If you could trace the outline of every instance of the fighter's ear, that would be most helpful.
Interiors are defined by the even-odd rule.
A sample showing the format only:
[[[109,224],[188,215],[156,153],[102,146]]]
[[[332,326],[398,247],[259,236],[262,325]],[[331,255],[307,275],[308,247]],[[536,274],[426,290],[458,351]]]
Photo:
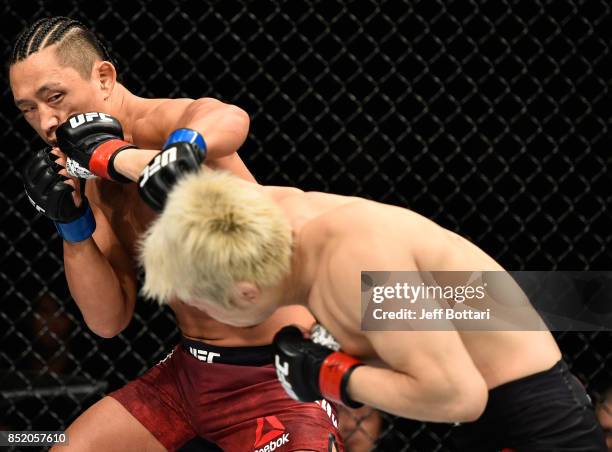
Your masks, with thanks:
[[[111,62],[107,61],[99,61],[94,64],[93,72],[94,70],[94,77],[100,82],[100,87],[104,93],[106,99],[109,97],[115,85],[117,76],[115,67]]]
[[[231,294],[232,302],[237,308],[244,307],[249,307],[258,301],[260,297],[261,291],[259,287],[255,284],[250,282],[242,281],[235,284]]]

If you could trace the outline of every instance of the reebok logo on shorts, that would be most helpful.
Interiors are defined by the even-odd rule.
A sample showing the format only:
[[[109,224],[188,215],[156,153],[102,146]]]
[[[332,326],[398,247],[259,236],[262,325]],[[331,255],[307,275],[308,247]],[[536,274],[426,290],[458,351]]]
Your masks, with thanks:
[[[257,419],[256,439],[254,445],[254,452],[271,452],[288,443],[289,441],[289,433],[285,431],[284,425],[280,422],[276,416],[265,416]],[[265,424],[269,425],[269,430],[265,433],[263,433]]]

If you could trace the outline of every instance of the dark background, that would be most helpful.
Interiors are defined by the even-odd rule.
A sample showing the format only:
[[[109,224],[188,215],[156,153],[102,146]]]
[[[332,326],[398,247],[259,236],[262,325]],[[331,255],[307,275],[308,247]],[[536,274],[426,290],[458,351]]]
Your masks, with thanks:
[[[452,1],[440,0],[406,1],[220,1],[112,2],[43,1],[5,2],[1,4],[0,40],[6,62],[16,33],[36,19],[48,15],[69,15],[92,27],[108,44],[127,87],[138,95],[160,97],[216,97],[240,106],[252,115],[251,133],[240,154],[260,182],[361,196],[408,207],[471,239],[510,270],[610,270],[612,229],[609,131],[612,27],[610,6],[606,0]],[[4,72],[1,110],[0,193],[0,425],[6,429],[62,429],[90,403],[143,372],[164,355],[178,338],[171,313],[141,301],[131,326],[117,338],[105,341],[88,332],[67,292],[61,261],[61,244],[48,220],[37,215],[23,194],[17,170],[28,155],[42,144],[15,109]],[[563,355],[594,397],[612,382],[611,333],[556,333]],[[447,428],[386,417],[378,450],[448,450]]]

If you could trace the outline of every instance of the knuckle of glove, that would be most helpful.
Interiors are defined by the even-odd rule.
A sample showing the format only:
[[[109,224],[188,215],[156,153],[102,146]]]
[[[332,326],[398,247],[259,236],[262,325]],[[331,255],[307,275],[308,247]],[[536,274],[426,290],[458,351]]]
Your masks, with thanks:
[[[302,332],[298,327],[292,326],[286,326],[277,332],[273,341],[276,351],[284,354],[288,356],[299,356],[301,345],[305,340]]]
[[[184,142],[174,143],[174,145],[177,149],[177,163],[182,172],[187,173],[187,172],[198,171],[203,160],[203,155],[198,146],[192,143]]]
[[[47,186],[55,173],[53,165],[57,165],[49,157],[48,150],[43,149],[36,152],[25,164],[21,172],[23,181],[25,185],[33,189],[40,185]]]
[[[65,167],[57,163],[57,161],[59,157],[48,152],[47,157],[49,161],[49,164],[52,170],[56,173],[65,168]]]
[[[52,220],[64,223],[72,222],[83,215],[85,208],[84,202],[77,208],[72,197],[73,188],[61,182],[52,186],[48,199],[48,204],[51,206],[49,210],[50,212],[49,216]]]
[[[314,364],[322,362],[329,354],[333,353],[333,350],[313,342],[305,338],[301,330],[294,326],[288,326],[280,330],[276,335],[274,339],[274,344],[277,350],[289,356],[300,357],[307,359]]]
[[[65,178],[56,172],[53,165],[57,165],[49,157],[48,150],[42,150],[35,153],[33,157],[27,162],[22,173],[23,181],[26,193],[30,201],[36,209],[52,220],[62,222],[68,222],[72,221],[80,216],[84,208],[75,206],[72,196],[73,188],[64,183]]]

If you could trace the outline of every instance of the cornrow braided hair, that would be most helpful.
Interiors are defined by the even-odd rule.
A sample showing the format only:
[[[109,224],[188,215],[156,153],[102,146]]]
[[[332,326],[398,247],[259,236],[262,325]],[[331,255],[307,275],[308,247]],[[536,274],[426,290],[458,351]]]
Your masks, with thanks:
[[[37,21],[29,27],[22,31],[15,41],[10,60],[8,65],[12,65],[49,46],[60,42],[71,32],[79,30],[82,35],[99,53],[106,60],[114,63],[108,51],[102,42],[86,27],[78,21],[67,17],[57,16],[59,17],[44,18]]]

